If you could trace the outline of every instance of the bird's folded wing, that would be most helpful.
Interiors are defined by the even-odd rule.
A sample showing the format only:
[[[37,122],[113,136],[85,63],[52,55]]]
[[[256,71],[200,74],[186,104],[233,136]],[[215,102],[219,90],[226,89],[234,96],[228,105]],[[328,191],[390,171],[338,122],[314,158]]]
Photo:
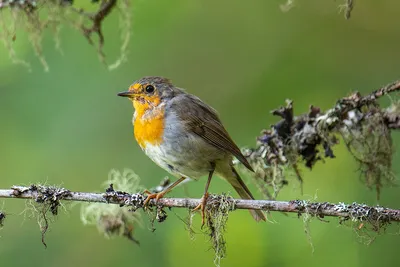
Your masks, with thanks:
[[[181,109],[179,113],[177,113],[180,118],[185,124],[186,129],[194,133],[212,145],[225,151],[229,152],[250,170],[253,171],[251,166],[231,138],[221,122],[215,110],[202,102],[195,96],[186,94],[175,97],[187,98],[183,101],[174,101],[175,108]]]

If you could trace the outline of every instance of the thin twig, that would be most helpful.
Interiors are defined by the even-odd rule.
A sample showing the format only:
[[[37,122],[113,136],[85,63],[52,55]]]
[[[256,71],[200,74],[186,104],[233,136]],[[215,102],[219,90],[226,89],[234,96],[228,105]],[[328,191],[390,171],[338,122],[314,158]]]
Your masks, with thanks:
[[[103,47],[104,43],[104,36],[102,30],[102,25],[103,21],[113,9],[116,6],[117,0],[103,0],[98,11],[92,14],[81,11],[79,13],[83,14],[89,18],[92,22],[92,23],[91,27],[87,27],[82,25],[82,29],[83,33],[91,45],[92,43],[93,45],[93,41],[91,37],[92,33],[93,33],[97,34],[99,38],[98,50],[99,54],[100,52],[101,60],[104,61]]]

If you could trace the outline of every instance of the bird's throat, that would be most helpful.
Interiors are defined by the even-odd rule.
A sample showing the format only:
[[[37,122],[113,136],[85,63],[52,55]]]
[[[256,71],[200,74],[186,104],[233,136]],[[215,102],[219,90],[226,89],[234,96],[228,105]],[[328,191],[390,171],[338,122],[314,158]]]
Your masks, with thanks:
[[[134,101],[134,105],[136,114],[134,121],[134,135],[138,143],[142,149],[146,149],[146,144],[158,145],[162,143],[163,138],[164,126],[164,111],[165,109],[163,105],[153,105],[146,101],[144,102]]]

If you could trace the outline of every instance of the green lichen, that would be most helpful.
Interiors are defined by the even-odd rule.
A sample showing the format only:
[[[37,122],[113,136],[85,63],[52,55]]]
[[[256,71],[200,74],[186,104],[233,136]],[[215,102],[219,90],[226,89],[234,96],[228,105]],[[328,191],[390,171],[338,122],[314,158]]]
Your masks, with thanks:
[[[368,188],[374,188],[377,193],[377,198],[379,201],[381,189],[384,185],[394,185],[395,177],[392,171],[392,167],[393,145],[390,131],[384,121],[383,112],[376,105],[364,106],[360,111],[354,111],[352,116],[357,119],[347,121],[340,131],[347,147],[353,157],[359,164],[362,179]]]
[[[117,205],[112,205],[100,203],[90,203],[88,204],[82,204],[81,211],[81,220],[86,225],[92,225],[96,226],[100,233],[109,238],[116,236],[122,236],[138,244],[140,243],[133,237],[133,231],[137,225],[142,226],[142,220],[139,213],[131,211],[129,206],[120,207]],[[126,192],[138,192],[144,189],[140,184],[140,179],[132,170],[126,169],[122,172],[115,170],[111,170],[109,174],[109,179],[104,184],[104,186],[108,186],[112,184],[115,189]]]
[[[14,48],[14,42],[27,37],[31,45],[36,56],[41,63],[45,71],[49,71],[49,66],[45,58],[42,46],[42,40],[44,33],[49,29],[52,33],[56,49],[62,53],[60,34],[61,26],[69,26],[80,32],[92,44],[97,48],[98,54],[101,62],[105,63],[105,55],[103,50],[104,38],[102,31],[102,22],[115,7],[119,12],[121,39],[120,54],[118,59],[108,67],[111,70],[116,68],[127,59],[127,54],[128,46],[131,36],[131,22],[130,1],[126,0],[116,1],[112,0],[104,1],[92,1],[92,5],[97,7],[97,11],[92,11],[91,8],[76,8],[74,1],[64,0],[34,1],[32,0],[10,1],[0,1],[0,39],[8,51],[11,61],[15,64],[20,64],[26,66],[31,72],[31,64],[17,56],[17,53]],[[99,41],[95,42],[91,38],[92,34],[97,35]]]
[[[310,245],[312,250],[312,253],[314,253],[314,246],[312,240],[311,232],[310,227],[310,223],[312,219],[312,215],[308,214],[310,213],[305,212],[302,216],[304,227],[304,232],[306,236],[307,240],[307,241]]]
[[[231,197],[225,194],[221,195],[214,195],[209,197],[207,202],[206,211],[206,219],[207,231],[210,237],[212,245],[215,255],[214,262],[216,266],[220,266],[221,259],[226,258],[226,242],[224,234],[225,232],[229,213],[235,209],[235,203]]]

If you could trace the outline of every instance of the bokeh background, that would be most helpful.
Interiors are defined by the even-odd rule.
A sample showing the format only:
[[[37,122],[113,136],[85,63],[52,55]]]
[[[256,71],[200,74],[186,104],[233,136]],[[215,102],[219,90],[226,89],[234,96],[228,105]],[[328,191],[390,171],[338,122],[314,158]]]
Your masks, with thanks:
[[[296,113],[305,112],[311,103],[325,109],[331,107],[337,99],[355,90],[366,93],[399,78],[400,60],[400,22],[397,18],[400,2],[395,0],[379,1],[371,0],[357,1],[350,20],[345,20],[338,8],[341,1],[296,1],[297,7],[283,13],[278,6],[285,1],[187,1],[181,0],[163,1],[141,0],[132,2],[131,12],[133,26],[127,61],[114,71],[99,63],[96,50],[73,28],[63,27],[60,37],[63,55],[55,49],[51,33],[47,31],[43,40],[43,53],[51,69],[46,74],[33,52],[26,35],[19,33],[14,43],[18,56],[32,64],[32,73],[20,65],[12,64],[4,47],[0,47],[0,188],[42,181],[79,191],[103,191],[102,184],[111,169],[132,168],[142,179],[142,186],[153,187],[167,173],[154,165],[140,150],[133,138],[131,120],[133,110],[129,102],[116,96],[117,92],[124,90],[135,80],[145,75],[159,75],[171,78],[175,84],[197,95],[217,109],[233,138],[241,146],[252,146],[259,131],[278,120],[269,114],[270,110],[284,104],[286,98],[294,99]],[[187,216],[187,211],[174,209],[164,223],[156,225],[157,230],[151,233],[146,217],[144,227],[135,229],[135,237],[142,242],[139,247],[122,238],[108,240],[99,235],[95,227],[83,226],[79,219],[80,205],[73,205],[59,215],[47,234],[47,250],[41,243],[39,230],[35,220],[23,217],[24,201],[2,199],[0,206],[8,215],[4,228],[0,230],[0,266],[213,266],[214,255],[207,236],[201,233],[199,226],[200,216],[195,217],[196,237],[193,241],[179,218]],[[366,246],[353,229],[340,226],[334,217],[328,224],[314,219],[310,225],[314,254],[307,240],[302,220],[293,215],[272,214],[270,218],[276,223],[255,223],[245,210],[230,214],[227,229],[227,258],[222,261],[222,266],[370,266],[395,264],[398,260],[399,237],[395,233],[400,230],[395,225],[388,229],[388,233],[377,238],[370,246]],[[279,196],[279,200],[310,199],[317,195],[319,201],[377,203],[375,192],[363,186],[355,162],[341,145],[335,148],[336,159],[318,163],[313,172],[303,169],[304,195],[300,194],[299,186],[294,177]],[[114,11],[104,24],[105,52],[110,63],[118,56],[120,46],[118,14]],[[205,180],[176,189],[170,196],[201,197]],[[382,189],[380,205],[399,208],[399,188]],[[228,184],[215,178],[210,188],[213,193],[233,191]],[[394,172],[399,173],[399,156],[397,152],[394,156]],[[397,133],[393,133],[396,146],[400,140]],[[260,196],[252,184],[250,189]],[[80,1],[83,6],[92,4]]]

